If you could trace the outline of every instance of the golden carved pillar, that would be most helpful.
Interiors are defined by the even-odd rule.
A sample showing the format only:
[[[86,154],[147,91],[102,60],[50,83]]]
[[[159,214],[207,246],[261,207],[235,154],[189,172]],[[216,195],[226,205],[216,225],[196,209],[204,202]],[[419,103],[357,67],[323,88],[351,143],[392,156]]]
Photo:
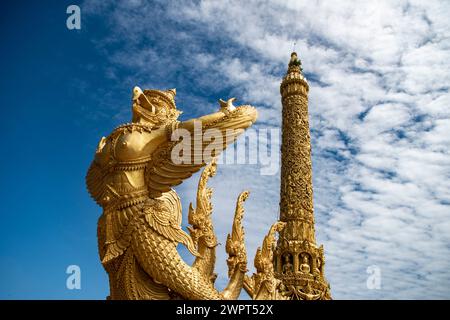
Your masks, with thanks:
[[[301,237],[306,236],[310,242],[315,242],[314,235],[313,201],[311,151],[308,112],[308,96],[309,86],[300,69],[299,61],[296,54],[293,52],[287,73],[282,82],[280,88],[283,108],[282,111],[282,146],[281,183],[280,220],[288,223],[283,233],[288,239],[298,238],[297,233],[301,232]]]
[[[324,261],[322,247],[317,247],[315,238],[312,177],[311,149],[308,108],[308,96],[309,86],[302,72],[301,62],[293,51],[287,72],[281,83],[280,90],[282,102],[282,134],[281,159],[280,220],[287,223],[280,233],[277,252],[288,252],[292,255],[295,273],[294,279],[283,274],[279,274],[287,293],[291,299],[331,299],[328,284],[322,274],[314,276],[313,271],[317,264],[312,257],[319,257]],[[305,260],[304,256],[311,257]]]

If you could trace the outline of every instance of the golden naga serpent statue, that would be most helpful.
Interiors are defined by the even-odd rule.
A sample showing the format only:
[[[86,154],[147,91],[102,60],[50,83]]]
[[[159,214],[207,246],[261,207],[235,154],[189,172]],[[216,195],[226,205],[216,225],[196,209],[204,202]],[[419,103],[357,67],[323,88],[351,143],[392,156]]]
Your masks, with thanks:
[[[87,187],[91,195],[104,210],[98,222],[98,244],[100,259],[109,276],[110,292],[109,299],[237,299],[244,284],[247,261],[242,228],[243,204],[248,195],[247,190],[239,195],[231,234],[227,237],[226,250],[228,254],[229,283],[223,292],[218,292],[214,286],[216,276],[214,272],[217,241],[211,219],[212,207],[210,201],[212,190],[206,186],[208,178],[214,175],[216,168],[214,157],[256,121],[258,111],[252,106],[233,107],[233,98],[225,102],[220,99],[220,111],[199,118],[183,122],[177,120],[180,113],[175,106],[175,90],[143,90],[135,86],[133,93],[132,122],[119,126],[107,137],[100,140],[92,163],[86,177]],[[206,165],[198,186],[196,209],[191,203],[188,216],[190,236],[181,229],[182,213],[180,199],[172,187],[179,184]],[[180,256],[177,250],[178,243],[185,245],[196,258],[191,267]],[[204,135],[210,128],[221,134],[224,139],[205,139]],[[189,161],[178,161],[174,155],[188,156]],[[183,139],[172,139],[179,132],[184,132]],[[246,290],[252,290],[252,282],[247,278]]]

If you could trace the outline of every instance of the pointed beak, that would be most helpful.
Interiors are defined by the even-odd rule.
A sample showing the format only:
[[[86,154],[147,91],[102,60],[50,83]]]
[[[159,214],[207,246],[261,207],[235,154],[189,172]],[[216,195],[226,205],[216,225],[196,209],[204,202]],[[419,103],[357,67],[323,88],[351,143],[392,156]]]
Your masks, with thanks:
[[[140,95],[144,93],[143,92],[138,86],[135,86],[133,89],[133,101],[137,101]]]
[[[146,109],[154,113],[156,112],[156,108],[152,105],[143,92],[138,86],[135,86],[133,89],[133,103],[136,103]]]

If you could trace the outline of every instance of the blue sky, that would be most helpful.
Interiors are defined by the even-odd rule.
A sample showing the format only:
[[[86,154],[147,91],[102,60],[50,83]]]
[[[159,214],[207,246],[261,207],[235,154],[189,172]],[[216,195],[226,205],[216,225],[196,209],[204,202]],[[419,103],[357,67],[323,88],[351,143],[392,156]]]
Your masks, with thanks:
[[[136,85],[145,88],[177,88],[177,107],[183,111],[182,120],[218,110],[217,99],[237,96],[237,102],[256,105],[260,115],[256,128],[277,128],[280,124],[279,84],[294,44],[310,83],[310,123],[312,131],[313,173],[317,241],[325,246],[326,258],[325,270],[334,298],[399,299],[450,298],[450,103],[449,86],[450,48],[449,3],[434,1],[424,3],[413,1],[343,2],[338,6],[321,1],[225,2],[201,2],[87,1],[78,3],[66,1],[22,2],[2,6],[1,16],[1,122],[4,134],[0,184],[3,205],[0,216],[0,298],[22,298],[103,299],[108,293],[107,277],[98,259],[96,239],[96,221],[102,210],[88,197],[83,180],[99,138],[130,118],[131,89]],[[237,194],[248,187],[252,193],[246,204],[245,224],[250,265],[256,248],[278,214],[279,176],[260,176],[258,165],[223,165],[210,184],[214,187],[214,217],[219,238],[223,244],[229,231]],[[67,290],[65,269],[73,263],[81,267],[81,290]],[[67,30],[66,9],[71,3],[81,6],[81,30]],[[195,198],[197,175],[178,188],[185,209]],[[373,265],[381,268],[381,290],[368,290],[366,268]],[[219,247],[218,287],[222,288],[226,280],[224,248]],[[181,254],[190,262],[189,254],[181,247]]]

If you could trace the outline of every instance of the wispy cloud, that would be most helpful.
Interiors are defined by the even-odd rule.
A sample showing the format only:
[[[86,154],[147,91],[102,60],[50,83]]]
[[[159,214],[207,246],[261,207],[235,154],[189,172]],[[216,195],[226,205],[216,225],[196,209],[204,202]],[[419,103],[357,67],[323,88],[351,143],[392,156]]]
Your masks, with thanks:
[[[109,59],[110,73],[116,76],[118,85],[131,87],[137,83],[145,87],[179,87],[178,104],[188,118],[215,110],[214,100],[234,95],[242,102],[256,105],[260,111],[259,127],[276,127],[280,125],[279,83],[295,42],[311,87],[309,107],[311,120],[316,224],[318,242],[323,243],[326,251],[326,272],[335,298],[450,298],[450,73],[450,21],[450,2],[388,1],[366,2],[341,1],[339,5],[323,1],[212,1],[184,3],[143,2],[139,1],[112,3],[86,1],[81,9],[97,22],[101,21],[113,31],[107,37],[96,39],[96,44]],[[250,187],[252,194],[246,205],[247,246],[251,257],[278,213],[279,176],[260,176],[257,166],[221,166],[219,175],[210,182],[216,189],[214,197],[217,230],[223,244],[230,227],[235,199],[240,191]],[[366,267],[377,264],[381,270],[381,290],[368,290]],[[195,199],[196,179],[192,178],[179,189],[185,207]],[[221,286],[225,280],[225,256],[219,256]]]

